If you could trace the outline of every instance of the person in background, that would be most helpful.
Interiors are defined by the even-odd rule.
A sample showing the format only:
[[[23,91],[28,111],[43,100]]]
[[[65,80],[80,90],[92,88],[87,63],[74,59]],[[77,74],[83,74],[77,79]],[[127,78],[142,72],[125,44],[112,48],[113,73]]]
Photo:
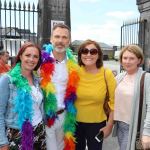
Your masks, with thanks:
[[[138,118],[138,114],[139,110],[138,111],[140,96],[140,82],[142,75],[144,72],[141,67],[140,67],[143,62],[143,54],[142,50],[139,46],[135,45],[129,45],[124,47],[121,51],[120,56],[120,62],[124,70],[125,71],[121,73],[116,76],[117,84],[117,86],[115,92],[115,104],[114,119],[116,123],[116,133],[118,140],[120,148],[120,150],[135,150],[135,143],[137,131]],[[146,73],[145,77],[144,86],[144,92],[143,96],[144,96],[142,113],[141,138],[143,145],[144,149],[148,148],[149,150],[150,148],[150,74]]]
[[[11,69],[10,65],[8,65],[9,56],[9,52],[7,51],[3,51],[5,50],[1,51],[0,52],[0,74],[7,72]]]
[[[15,66],[16,62],[16,56],[13,56],[10,58],[11,62],[11,68],[13,68]]]
[[[114,76],[111,70],[107,69],[103,67],[103,56],[101,48],[97,42],[91,40],[87,40],[82,44],[80,45],[78,53],[78,62],[81,67],[80,66],[79,74],[79,78],[80,78],[77,89],[77,100],[75,101],[75,105],[77,110],[77,114],[76,121],[77,119],[76,134],[76,150],[85,150],[86,148],[86,142],[87,144],[88,150],[101,150],[102,146],[103,140],[102,140],[98,142],[95,138],[96,134],[97,135],[101,130],[105,138],[111,133],[113,125],[113,121],[114,101],[114,94],[116,83]],[[107,81],[109,96],[109,105],[111,110],[108,118],[108,122],[106,122],[107,118],[103,107],[105,99],[107,89],[106,87],[106,83]],[[106,82],[105,80],[106,77]]]
[[[43,114],[44,116],[43,107],[43,97],[42,92],[39,85],[39,78],[34,75],[33,71],[38,69],[40,65],[41,59],[41,55],[40,48],[34,44],[30,43],[31,42],[26,42],[20,49],[16,59],[16,65],[7,73],[1,76],[0,81],[0,150],[18,150],[22,149],[33,150],[46,150],[45,127],[43,123]]]
[[[45,105],[46,123],[46,136],[47,150],[74,150],[75,146],[74,142],[75,122],[76,111],[74,105],[74,101],[76,98],[76,88],[78,80],[78,75],[76,70],[77,68],[74,57],[71,53],[71,50],[67,47],[69,47],[71,35],[70,34],[70,30],[67,25],[62,24],[58,24],[53,27],[50,40],[52,44],[48,44],[43,46],[42,57],[42,63],[40,68],[41,82],[41,86],[44,92]]]

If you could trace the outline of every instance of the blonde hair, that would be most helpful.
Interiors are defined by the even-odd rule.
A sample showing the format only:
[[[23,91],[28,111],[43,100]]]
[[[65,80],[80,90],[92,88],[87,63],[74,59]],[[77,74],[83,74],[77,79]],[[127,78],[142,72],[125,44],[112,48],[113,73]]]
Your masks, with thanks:
[[[141,61],[139,65],[141,65],[144,61],[144,57],[142,48],[141,48],[137,45],[128,45],[124,47],[123,47],[120,53],[120,58],[119,56],[120,60],[120,63],[122,63],[122,59],[124,52],[128,51],[132,53],[139,59],[141,59]]]

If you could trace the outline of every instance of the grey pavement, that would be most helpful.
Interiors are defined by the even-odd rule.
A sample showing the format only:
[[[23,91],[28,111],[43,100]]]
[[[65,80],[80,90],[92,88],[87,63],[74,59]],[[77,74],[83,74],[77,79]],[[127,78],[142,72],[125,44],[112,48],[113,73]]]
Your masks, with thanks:
[[[103,146],[103,150],[119,150],[118,142],[116,137],[112,137],[112,136],[111,134],[108,138],[104,139]]]
[[[107,68],[111,69],[111,70],[117,74],[120,73],[120,65],[119,61],[111,60],[109,61],[104,61],[103,64],[104,62],[104,67]]]
[[[119,150],[119,146],[117,140],[117,138],[116,137],[112,137],[112,135],[110,135],[110,136],[105,139],[104,139],[103,143],[103,147],[102,150]],[[86,150],[88,150],[87,147]]]

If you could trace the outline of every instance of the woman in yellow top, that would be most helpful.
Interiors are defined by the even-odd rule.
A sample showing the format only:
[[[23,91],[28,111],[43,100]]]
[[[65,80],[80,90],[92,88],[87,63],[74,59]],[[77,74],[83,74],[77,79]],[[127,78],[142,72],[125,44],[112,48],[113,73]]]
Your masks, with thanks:
[[[75,103],[75,105],[77,110],[77,114],[76,139],[76,150],[85,150],[86,144],[88,148],[88,150],[101,150],[102,146],[103,140],[100,139],[96,140],[95,136],[101,131],[103,131],[104,138],[105,138],[111,133],[113,125],[113,121],[114,99],[114,92],[116,84],[116,82],[113,74],[111,70],[107,69],[104,69],[103,64],[103,58],[102,51],[98,43],[94,41],[90,40],[86,40],[79,48],[78,55],[78,62],[81,67],[80,66],[79,73],[80,79],[79,84],[77,90],[77,99]],[[107,91],[106,86],[105,78],[106,76],[107,86],[108,84],[109,98],[109,105],[111,109],[110,116],[109,114],[108,122],[106,122],[107,118],[103,108],[104,100],[105,100],[106,92]],[[104,76],[104,70],[105,72],[105,77]]]

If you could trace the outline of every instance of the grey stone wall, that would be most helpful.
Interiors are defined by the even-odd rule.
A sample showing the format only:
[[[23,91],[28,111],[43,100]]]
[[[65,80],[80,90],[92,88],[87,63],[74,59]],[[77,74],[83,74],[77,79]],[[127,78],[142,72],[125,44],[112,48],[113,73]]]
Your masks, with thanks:
[[[41,12],[39,15],[38,20],[39,18],[38,31],[39,42],[42,46],[43,43],[49,42],[49,40],[51,32],[51,20],[64,21],[64,23],[70,27],[70,0],[39,0],[39,8]]]
[[[150,67],[150,0],[137,0],[137,3],[140,14],[140,20],[144,21],[143,20],[147,23],[145,25],[144,40],[144,44],[143,49],[144,47],[144,51],[145,63],[144,61],[145,66],[145,70],[147,70],[148,71]],[[139,39],[140,41],[140,36]]]
[[[150,1],[148,0],[137,0],[137,5]]]

